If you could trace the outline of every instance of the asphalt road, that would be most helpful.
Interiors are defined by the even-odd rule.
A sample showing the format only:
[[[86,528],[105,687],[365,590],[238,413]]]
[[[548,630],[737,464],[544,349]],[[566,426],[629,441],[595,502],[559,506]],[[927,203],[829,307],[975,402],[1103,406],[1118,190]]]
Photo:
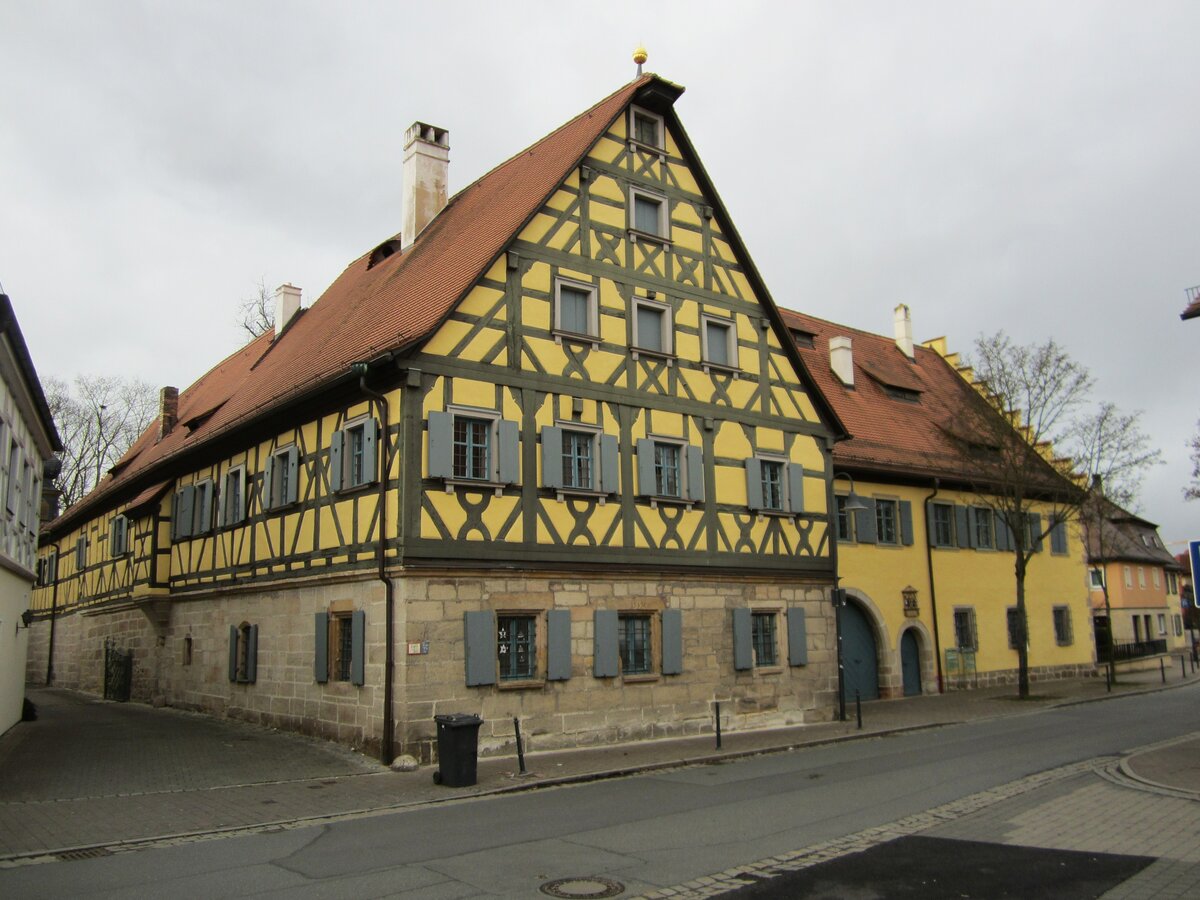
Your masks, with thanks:
[[[623,883],[627,897],[888,823],[985,789],[1066,764],[1126,751],[1194,731],[1200,722],[1200,692],[1184,689],[1013,717],[623,779],[461,802],[282,831],[140,850],[97,859],[28,866],[0,872],[0,896],[11,897],[382,897],[541,897],[538,886],[551,879],[600,874]]]

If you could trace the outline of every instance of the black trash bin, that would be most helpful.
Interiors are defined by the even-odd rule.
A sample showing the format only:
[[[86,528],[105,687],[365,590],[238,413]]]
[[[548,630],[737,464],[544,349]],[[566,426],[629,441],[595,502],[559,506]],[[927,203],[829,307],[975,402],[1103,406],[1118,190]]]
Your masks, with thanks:
[[[433,776],[435,783],[453,787],[473,786],[477,781],[478,728],[483,723],[481,718],[473,714],[455,713],[434,716],[437,726],[438,754],[438,769]]]

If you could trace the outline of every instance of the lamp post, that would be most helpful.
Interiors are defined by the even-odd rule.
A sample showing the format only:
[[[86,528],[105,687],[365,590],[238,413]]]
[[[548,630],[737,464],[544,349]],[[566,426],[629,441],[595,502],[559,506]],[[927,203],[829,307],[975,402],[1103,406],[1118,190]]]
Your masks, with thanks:
[[[834,507],[832,519],[834,533],[830,544],[834,571],[834,588],[832,592],[832,602],[834,609],[837,673],[838,671],[838,705],[840,721],[846,721],[844,659],[843,654],[843,640],[841,624],[841,611],[846,603],[845,591],[840,588],[840,573],[838,555],[838,543],[839,519],[842,511],[849,515],[868,508],[855,493],[853,478],[848,473],[839,472],[834,474],[832,481],[842,478],[848,479],[850,490],[842,510],[837,509],[836,494],[831,493]]]

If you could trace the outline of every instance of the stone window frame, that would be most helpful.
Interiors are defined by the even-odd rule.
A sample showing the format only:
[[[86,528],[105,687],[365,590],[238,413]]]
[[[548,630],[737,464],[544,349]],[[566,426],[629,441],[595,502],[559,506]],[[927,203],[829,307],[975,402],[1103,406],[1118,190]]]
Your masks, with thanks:
[[[630,149],[643,149],[657,153],[662,160],[666,160],[666,144],[665,137],[666,133],[665,118],[661,115],[638,105],[630,104],[627,123],[627,138]],[[656,142],[648,143],[637,138],[636,120],[638,116],[654,121],[657,127],[656,132]]]
[[[701,313],[699,326],[701,342],[701,367],[704,372],[710,374],[714,371],[739,376],[741,371],[737,327],[737,315],[724,316],[708,313]],[[709,330],[710,325],[725,329],[725,346],[727,362],[713,361],[710,347]]]
[[[631,242],[643,240],[667,246],[671,245],[670,201],[667,195],[640,185],[630,185],[628,191],[627,231]],[[636,204],[639,197],[652,201],[658,205],[658,232],[651,232],[640,229],[636,224]]]
[[[591,343],[594,349],[599,349],[600,335],[599,285],[578,279],[559,276],[555,276],[553,290],[553,303],[552,334],[556,344],[561,344],[563,340],[578,342]],[[588,307],[588,332],[581,332],[565,329],[561,323],[562,289],[565,287],[586,294]]]
[[[631,342],[631,358],[638,360],[642,354],[664,360],[668,366],[672,366],[676,358],[674,334],[674,307],[668,302],[659,300],[655,297],[639,297],[635,296],[632,301]],[[642,306],[662,313],[660,332],[662,350],[640,346],[640,331],[638,321],[638,313]]]
[[[659,612],[654,610],[633,608],[622,608],[617,610],[618,616],[618,671],[623,682],[628,683],[653,682],[661,679],[662,660],[661,643],[662,637],[661,616]],[[632,619],[644,619],[648,621],[646,651],[648,659],[646,671],[627,672],[625,666],[625,654],[621,651],[621,646],[627,646],[627,636],[625,632],[625,622]]]
[[[780,628],[781,608],[773,607],[752,607],[751,612],[751,626],[752,670],[759,674],[773,674],[783,670],[782,660],[784,656],[784,648],[782,644],[782,632]],[[767,662],[761,662],[759,654],[758,624],[764,617],[769,617],[772,629],[771,642],[774,658]]]
[[[495,686],[501,690],[524,690],[544,688],[547,682],[548,644],[546,610],[523,607],[505,607],[494,610],[497,672]],[[503,672],[501,657],[499,637],[501,621],[506,618],[526,618],[532,620],[534,624],[533,646],[534,664],[532,673],[526,677],[506,677]]]

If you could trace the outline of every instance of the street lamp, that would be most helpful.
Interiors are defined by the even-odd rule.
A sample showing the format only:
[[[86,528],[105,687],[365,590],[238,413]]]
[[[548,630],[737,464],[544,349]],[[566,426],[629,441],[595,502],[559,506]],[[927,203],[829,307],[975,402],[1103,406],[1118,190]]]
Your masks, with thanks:
[[[850,489],[845,503],[839,511],[837,507],[836,495],[833,496],[834,508],[832,520],[835,532],[830,543],[834,573],[834,588],[832,594],[832,602],[835,614],[835,632],[838,687],[839,721],[846,721],[843,646],[841,623],[841,610],[846,604],[845,591],[839,587],[840,575],[838,556],[838,520],[843,511],[847,516],[869,508],[855,492],[853,478],[848,473],[838,472],[833,475],[833,482],[840,478],[848,479]]]

